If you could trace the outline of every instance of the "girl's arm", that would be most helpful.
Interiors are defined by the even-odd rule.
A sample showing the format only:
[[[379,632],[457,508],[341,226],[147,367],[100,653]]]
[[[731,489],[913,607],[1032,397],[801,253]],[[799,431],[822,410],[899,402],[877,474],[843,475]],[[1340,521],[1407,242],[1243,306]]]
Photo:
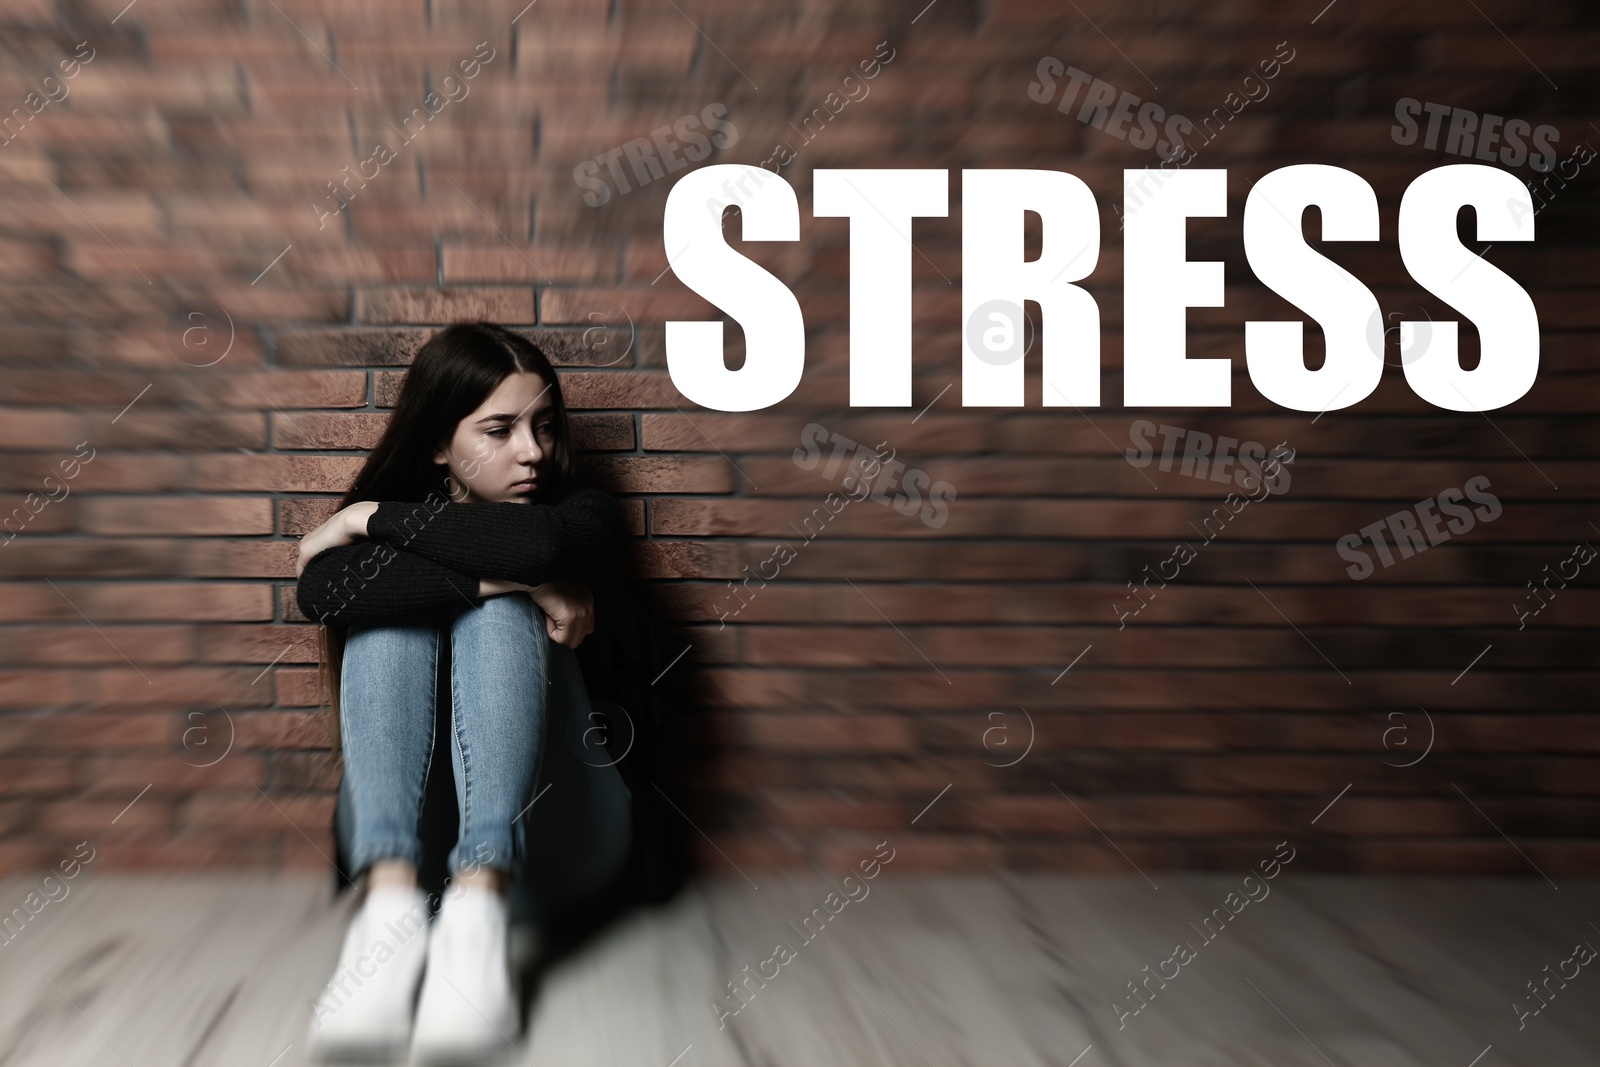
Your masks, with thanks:
[[[319,553],[303,570],[297,590],[297,602],[305,615],[318,623],[343,625],[414,618],[417,614],[477,604],[475,599],[513,592],[527,592],[544,613],[548,637],[557,643],[575,648],[594,631],[594,598],[584,586],[571,583],[549,583],[536,587],[509,580],[474,578],[406,551],[366,541],[331,548]]]
[[[379,502],[365,520],[365,535],[374,543],[405,550],[466,575],[519,582],[533,587],[551,581],[596,582],[612,576],[618,563],[626,528],[619,508],[609,495],[594,488],[572,490],[559,504]]]
[[[364,622],[386,621],[423,612],[475,603],[473,597],[506,590],[495,588],[507,583],[486,582],[416,554],[369,539],[325,549],[308,561],[299,577],[295,595],[301,612],[315,623],[347,625]]]

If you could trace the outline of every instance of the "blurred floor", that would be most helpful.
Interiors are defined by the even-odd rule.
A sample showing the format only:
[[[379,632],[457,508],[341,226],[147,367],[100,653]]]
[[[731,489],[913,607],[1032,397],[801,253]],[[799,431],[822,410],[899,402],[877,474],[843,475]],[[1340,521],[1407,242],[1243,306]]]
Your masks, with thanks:
[[[1600,968],[1567,962],[1579,942],[1600,943],[1600,880],[1340,878],[1285,872],[1208,943],[1194,927],[1240,885],[1240,876],[1156,874],[1159,890],[1143,878],[881,875],[806,942],[797,928],[834,886],[817,877],[763,873],[695,885],[667,908],[634,915],[550,970],[536,991],[529,1039],[498,1062],[574,1067],[906,1065],[996,1067],[1140,1065],[1445,1067],[1595,1064],[1600,1058]],[[285,1067],[303,1063],[310,1003],[332,968],[352,902],[330,907],[327,877],[201,876],[185,879],[108,875],[75,881],[68,896],[45,906],[0,953],[0,1066]],[[757,971],[783,941],[794,957],[764,966],[770,978],[720,1031],[711,999],[738,1006],[724,984]],[[1126,983],[1160,969],[1178,974],[1119,1029],[1115,1002],[1136,1005]],[[19,905],[38,882],[21,876],[0,882],[0,905]],[[1195,951],[1186,965],[1162,964],[1182,939]],[[1538,1004],[1526,983],[1538,980],[1547,1002],[1538,1014],[1518,1015]]]

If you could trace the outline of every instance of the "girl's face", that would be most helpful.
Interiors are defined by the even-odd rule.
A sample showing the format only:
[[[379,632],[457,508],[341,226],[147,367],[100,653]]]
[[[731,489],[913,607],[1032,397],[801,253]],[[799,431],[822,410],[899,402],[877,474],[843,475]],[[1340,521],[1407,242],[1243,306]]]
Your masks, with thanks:
[[[451,498],[456,502],[530,502],[535,491],[543,487],[554,440],[553,403],[544,380],[535,372],[514,372],[503,380],[475,411],[459,422],[451,439],[435,451],[434,462],[448,465],[452,477]]]

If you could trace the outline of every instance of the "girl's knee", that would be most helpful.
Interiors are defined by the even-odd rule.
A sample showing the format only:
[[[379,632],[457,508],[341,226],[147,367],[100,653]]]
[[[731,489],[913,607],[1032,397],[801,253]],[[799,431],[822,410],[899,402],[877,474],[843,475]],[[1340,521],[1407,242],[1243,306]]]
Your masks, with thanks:
[[[411,622],[386,622],[364,623],[350,627],[346,635],[344,647],[344,658],[375,652],[399,650],[409,653],[436,648],[439,637],[437,623],[429,621]]]
[[[519,591],[497,594],[483,598],[476,608],[481,611],[523,614],[542,613],[536,601],[527,592]]]

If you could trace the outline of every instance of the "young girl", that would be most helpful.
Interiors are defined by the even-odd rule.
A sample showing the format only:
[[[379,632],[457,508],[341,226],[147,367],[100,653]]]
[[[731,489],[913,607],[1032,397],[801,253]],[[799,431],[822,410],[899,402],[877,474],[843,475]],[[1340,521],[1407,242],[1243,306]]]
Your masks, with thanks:
[[[322,626],[324,676],[338,726],[353,824],[349,877],[367,875],[365,896],[345,938],[339,964],[316,1006],[310,1041],[315,1055],[392,1055],[410,1043],[421,1061],[480,1056],[520,1033],[518,1005],[507,961],[507,887],[526,855],[526,814],[539,771],[553,655],[566,655],[594,630],[594,590],[616,580],[624,525],[617,505],[599,490],[575,486],[569,426],[559,384],[547,357],[526,338],[486,322],[448,326],[418,349],[386,429],[333,516],[302,539],[297,566],[299,607]],[[430,766],[439,743],[448,743],[459,807],[460,835],[447,860],[452,884],[430,929],[428,901],[416,882],[422,852],[417,823]],[[450,627],[450,737],[433,737],[442,628]]]

